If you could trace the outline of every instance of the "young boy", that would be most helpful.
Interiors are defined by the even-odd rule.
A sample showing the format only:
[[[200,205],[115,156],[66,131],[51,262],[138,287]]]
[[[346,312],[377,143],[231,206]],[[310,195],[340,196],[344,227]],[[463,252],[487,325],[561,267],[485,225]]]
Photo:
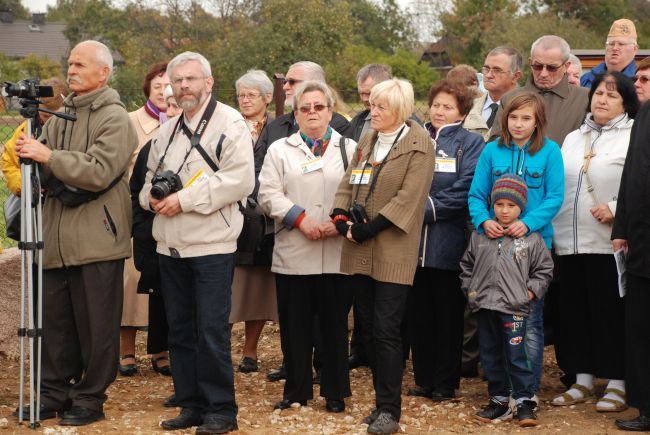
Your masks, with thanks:
[[[513,238],[508,235],[508,229],[517,223],[519,215],[526,208],[528,191],[525,181],[519,176],[506,174],[495,181],[491,194],[491,203],[494,208],[495,220],[503,229],[503,236],[492,240],[484,234],[472,233],[468,249],[461,260],[461,286],[467,297],[470,309],[477,313],[481,363],[488,381],[489,404],[475,415],[478,420],[487,422],[512,418],[513,414],[508,403],[511,394],[516,404],[519,425],[525,427],[537,425],[537,418],[534,412],[535,403],[531,400],[533,396],[534,376],[526,350],[526,324],[530,300],[543,297],[552,278],[553,261],[542,237],[536,232],[520,238]]]

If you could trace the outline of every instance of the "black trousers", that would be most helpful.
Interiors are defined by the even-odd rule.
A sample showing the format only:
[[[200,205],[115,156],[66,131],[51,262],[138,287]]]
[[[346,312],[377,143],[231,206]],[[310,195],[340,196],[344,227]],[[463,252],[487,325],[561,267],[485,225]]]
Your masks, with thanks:
[[[401,388],[403,372],[403,347],[401,333],[401,325],[405,312],[408,293],[410,286],[376,281],[368,276],[354,275],[351,279],[358,304],[360,320],[369,327],[364,329],[364,343],[372,370],[376,399],[376,409],[381,412],[390,412],[398,421],[401,414]]]
[[[168,328],[167,317],[165,311],[165,307],[164,300],[159,289],[158,291],[150,294],[148,304],[149,319],[147,339],[147,352],[150,354],[157,354],[168,350]]]
[[[350,355],[358,355],[362,359],[367,359],[367,353],[364,346],[363,341],[364,329],[364,325],[360,322],[358,312],[360,308],[357,307],[358,303],[355,297],[353,303],[353,329],[350,341]]]
[[[650,413],[650,297],[650,278],[633,275],[627,272],[627,289],[625,298],[625,375],[628,404],[646,413]]]
[[[75,405],[101,411],[107,398],[105,391],[116,377],[119,355],[120,327],[123,299],[123,276],[124,260],[113,260],[63,268],[43,270],[43,316],[42,375],[41,389],[43,405],[56,409],[61,407],[69,400]]]
[[[313,399],[312,370],[312,351],[314,347],[313,330],[315,317],[317,317],[323,346],[320,391],[321,396],[334,399],[342,399],[351,395],[347,357],[347,317],[352,300],[352,294],[348,276],[337,274],[307,275],[292,275],[276,274],[276,281],[279,314],[283,321],[280,331],[283,344],[287,376],[284,388],[284,397],[292,402]]]
[[[409,299],[409,317],[415,382],[419,386],[437,389],[452,390],[459,388],[460,381],[463,340],[463,330],[465,301],[460,288],[459,272],[429,268],[418,267]]]
[[[559,306],[561,315],[556,326],[556,342],[562,345],[562,369],[569,373],[588,373],[600,378],[611,379],[624,379],[625,324],[624,301],[619,295],[617,280],[617,273],[613,254],[579,254],[558,257],[562,274],[560,278]]]

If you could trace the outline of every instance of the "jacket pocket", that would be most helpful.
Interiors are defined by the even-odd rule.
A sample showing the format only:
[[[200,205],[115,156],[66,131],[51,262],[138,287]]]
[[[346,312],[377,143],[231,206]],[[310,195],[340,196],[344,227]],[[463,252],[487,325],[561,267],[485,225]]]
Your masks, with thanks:
[[[494,184],[498,178],[505,174],[510,173],[510,167],[508,166],[494,166],[492,169],[492,184]]]
[[[106,219],[104,223],[106,228],[113,236],[117,241],[117,228],[115,222],[108,209],[106,205],[103,206],[103,207],[105,218]]]
[[[544,180],[545,172],[543,168],[539,167],[527,167],[525,173],[525,180],[528,188],[536,189],[542,187]]]

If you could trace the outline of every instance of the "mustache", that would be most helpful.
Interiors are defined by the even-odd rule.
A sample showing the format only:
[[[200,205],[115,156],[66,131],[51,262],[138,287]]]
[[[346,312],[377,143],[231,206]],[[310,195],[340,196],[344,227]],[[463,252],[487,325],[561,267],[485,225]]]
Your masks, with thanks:
[[[82,83],[81,79],[77,77],[73,76],[69,76],[66,81],[66,82],[69,86],[71,83],[75,83],[81,85]]]

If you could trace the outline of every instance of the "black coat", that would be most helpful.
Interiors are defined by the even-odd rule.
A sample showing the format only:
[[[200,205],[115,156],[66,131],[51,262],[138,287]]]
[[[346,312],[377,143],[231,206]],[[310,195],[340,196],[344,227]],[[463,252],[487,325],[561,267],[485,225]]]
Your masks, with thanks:
[[[615,219],[611,239],[625,239],[628,243],[628,253],[626,261],[626,269],[629,273],[650,279],[650,102],[646,102],[638,112],[632,129],[628,151],[622,175],[617,203]]]
[[[366,109],[358,113],[350,122],[350,126],[346,135],[345,136],[353,140],[358,143],[360,139],[361,135],[365,122],[365,120],[368,115],[370,111]]]
[[[142,273],[138,283],[137,292],[147,294],[159,292],[161,283],[156,247],[157,243],[153,237],[152,232],[153,221],[155,216],[153,212],[143,209],[139,203],[138,196],[144,184],[147,171],[147,162],[151,145],[151,140],[143,146],[137,157],[130,180],[130,185],[133,220],[132,232],[133,238],[133,255],[135,268]]]

